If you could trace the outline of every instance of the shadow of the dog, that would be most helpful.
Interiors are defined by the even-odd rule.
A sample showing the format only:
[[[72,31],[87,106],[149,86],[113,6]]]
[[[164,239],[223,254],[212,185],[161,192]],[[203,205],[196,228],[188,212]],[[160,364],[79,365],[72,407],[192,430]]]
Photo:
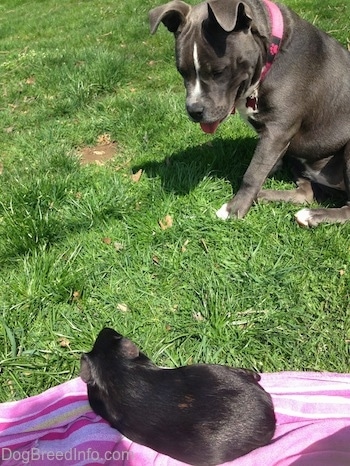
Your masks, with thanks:
[[[161,161],[152,161],[132,167],[133,173],[141,169],[151,178],[156,177],[160,178],[164,190],[178,195],[185,195],[191,192],[202,181],[208,177],[225,180],[229,182],[232,188],[232,192],[236,193],[240,186],[245,172],[250,162],[258,140],[253,137],[247,137],[233,139],[217,138],[201,145],[191,146],[184,150],[170,153]],[[344,193],[339,191],[312,183],[315,201],[330,207],[338,207],[344,204]],[[286,158],[278,169],[270,175],[277,181],[294,184],[298,177],[299,168],[295,160]]]
[[[228,180],[232,186],[234,193],[238,188],[244,174],[248,166],[256,144],[256,138],[221,139],[217,138],[205,144],[189,147],[186,149],[178,152],[170,153],[161,161],[148,162],[142,165],[135,166],[131,169],[135,172],[141,169],[150,177],[160,177],[163,187],[166,191],[181,195],[188,194],[207,176]]]

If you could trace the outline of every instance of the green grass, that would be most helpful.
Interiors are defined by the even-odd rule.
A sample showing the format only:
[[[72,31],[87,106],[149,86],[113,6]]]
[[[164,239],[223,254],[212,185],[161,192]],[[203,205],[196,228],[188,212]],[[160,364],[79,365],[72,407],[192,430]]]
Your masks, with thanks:
[[[255,135],[236,115],[222,125],[215,136],[206,136],[185,116],[183,83],[174,66],[173,39],[163,27],[154,37],[148,34],[147,11],[160,2],[148,1],[3,0],[0,6],[0,105],[2,126],[0,130],[0,343],[0,402],[30,396],[78,375],[80,353],[89,350],[99,330],[107,324],[133,339],[158,364],[171,366],[195,362],[225,363],[253,368],[260,371],[305,370],[349,371],[350,320],[349,315],[350,266],[349,225],[321,226],[314,230],[301,229],[292,220],[297,207],[286,204],[256,205],[243,220],[220,222],[214,212],[237,189],[255,145]],[[288,5],[347,45],[349,8],[346,1],[324,2],[289,0]],[[77,156],[80,148],[95,144],[101,134],[108,134],[117,145],[114,159],[105,165],[81,165]],[[266,185],[287,188],[292,184],[279,178],[268,180]],[[158,223],[170,214],[173,226],[163,230]],[[131,174],[142,167],[143,173],[139,182],[132,181]]]

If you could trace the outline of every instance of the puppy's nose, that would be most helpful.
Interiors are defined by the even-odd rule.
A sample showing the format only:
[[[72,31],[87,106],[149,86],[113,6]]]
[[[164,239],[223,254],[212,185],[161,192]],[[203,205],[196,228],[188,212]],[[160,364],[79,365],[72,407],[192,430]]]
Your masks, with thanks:
[[[204,110],[204,106],[199,102],[196,102],[192,103],[188,103],[186,107],[189,115],[192,119],[192,120],[196,122],[200,122],[203,118]]]

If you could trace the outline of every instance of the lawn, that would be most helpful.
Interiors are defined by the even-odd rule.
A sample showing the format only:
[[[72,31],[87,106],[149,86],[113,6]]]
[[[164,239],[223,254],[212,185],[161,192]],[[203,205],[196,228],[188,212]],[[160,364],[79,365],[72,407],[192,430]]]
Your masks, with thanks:
[[[170,367],[199,361],[243,366],[261,371],[305,370],[349,372],[350,368],[349,343],[350,225],[324,225],[314,229],[300,229],[293,219],[298,207],[287,204],[261,204],[254,206],[243,220],[219,221],[214,212],[237,190],[256,143],[256,136],[235,114],[212,136],[206,135],[186,117],[182,80],[175,70],[173,38],[162,26],[154,37],[149,34],[147,11],[161,2],[154,0],[40,0],[2,0],[0,7],[0,173],[0,402],[33,395],[78,375],[80,354],[90,349],[101,327],[110,326],[133,339],[157,364]],[[345,1],[287,0],[288,5],[347,46],[350,5]],[[267,180],[266,186],[284,189],[293,186],[287,173]]]

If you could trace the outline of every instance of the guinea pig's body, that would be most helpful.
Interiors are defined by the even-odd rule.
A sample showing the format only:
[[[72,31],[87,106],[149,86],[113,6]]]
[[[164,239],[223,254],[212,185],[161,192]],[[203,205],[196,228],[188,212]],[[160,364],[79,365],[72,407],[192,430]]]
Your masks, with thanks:
[[[81,362],[81,377],[87,383],[89,401],[93,410],[129,439],[186,463],[198,466],[213,466],[232,460],[268,443],[273,436],[275,429],[275,418],[271,396],[257,383],[261,376],[251,371],[219,365],[200,364],[181,367],[174,369],[164,369],[156,366],[130,341],[111,329],[105,328],[100,333],[91,352],[83,355]]]

